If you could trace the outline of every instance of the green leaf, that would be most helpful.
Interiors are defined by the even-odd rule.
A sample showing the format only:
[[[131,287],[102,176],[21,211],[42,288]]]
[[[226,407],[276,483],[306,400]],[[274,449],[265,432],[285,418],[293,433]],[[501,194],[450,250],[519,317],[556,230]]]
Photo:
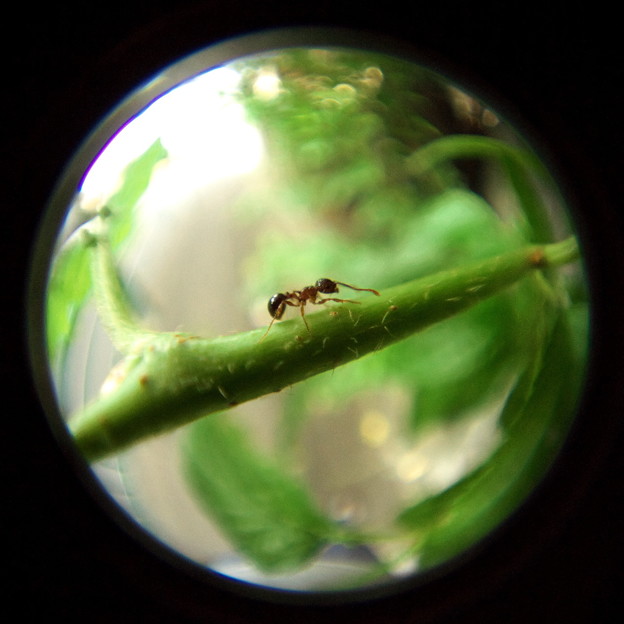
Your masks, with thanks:
[[[46,305],[46,331],[49,356],[52,363],[58,358],[62,358],[73,336],[77,320],[91,289],[91,277],[84,245],[78,242],[74,242],[65,248],[55,262],[49,281]]]
[[[108,237],[114,250],[126,240],[131,231],[134,220],[136,206],[139,200],[148,187],[155,165],[169,155],[158,138],[147,150],[128,165],[124,171],[122,184],[118,191],[105,203],[111,214],[107,219],[108,229]]]
[[[574,346],[566,314],[562,312],[544,344],[543,351],[535,356],[540,363],[538,375],[532,368],[536,363],[529,364],[525,375],[520,376],[517,387],[523,400],[516,397],[509,401],[504,411],[503,419],[508,425],[504,432],[505,439],[489,459],[463,479],[446,490],[403,511],[398,518],[399,523],[412,532],[417,541],[421,565],[427,568],[443,562],[469,548],[504,520],[526,497],[536,486],[557,454],[569,427],[577,403],[584,367]]]
[[[332,525],[316,507],[303,485],[285,473],[284,468],[270,461],[251,446],[245,435],[223,415],[215,415],[200,420],[190,427],[183,449],[184,467],[188,482],[198,502],[240,553],[249,558],[257,567],[266,571],[275,572],[296,568],[309,561],[331,539]]]

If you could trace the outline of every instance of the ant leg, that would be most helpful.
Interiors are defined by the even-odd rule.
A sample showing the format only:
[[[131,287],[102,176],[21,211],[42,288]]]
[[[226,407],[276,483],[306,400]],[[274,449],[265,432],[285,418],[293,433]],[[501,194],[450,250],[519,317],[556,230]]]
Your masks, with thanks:
[[[311,331],[308,324],[306,319],[305,318],[304,310],[305,304],[305,300],[300,302],[300,305],[301,317],[309,333],[311,333]]]
[[[260,343],[261,342],[265,339],[269,332],[272,326],[276,319],[277,318],[273,317],[266,331],[263,335],[258,342]]]

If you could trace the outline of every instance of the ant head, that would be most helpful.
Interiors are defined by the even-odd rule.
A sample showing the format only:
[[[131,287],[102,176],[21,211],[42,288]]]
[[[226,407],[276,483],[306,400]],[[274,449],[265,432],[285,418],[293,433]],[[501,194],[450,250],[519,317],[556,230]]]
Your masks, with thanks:
[[[279,320],[283,315],[285,308],[284,302],[287,298],[285,294],[279,293],[272,296],[269,300],[267,308],[270,315],[275,319]]]
[[[327,278],[322,278],[317,281],[315,285],[319,292],[327,294],[335,293],[339,292],[339,290],[336,282]]]

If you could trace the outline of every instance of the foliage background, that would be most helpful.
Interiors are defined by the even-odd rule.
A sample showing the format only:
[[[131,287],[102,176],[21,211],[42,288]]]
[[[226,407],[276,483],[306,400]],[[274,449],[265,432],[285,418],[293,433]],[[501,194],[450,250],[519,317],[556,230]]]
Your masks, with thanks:
[[[463,551],[499,523],[533,487],[557,451],[569,423],[581,374],[586,313],[581,273],[535,276],[461,315],[337,372],[325,373],[293,388],[281,405],[273,461],[262,455],[228,417],[212,416],[189,427],[181,455],[196,500],[238,550],[267,572],[288,570],[308,562],[328,544],[367,544],[380,560],[377,575],[415,556],[425,569]],[[405,281],[538,242],[569,232],[552,181],[533,155],[475,100],[438,82],[432,75],[387,57],[355,53],[298,50],[244,63],[242,99],[251,117],[264,131],[269,151],[269,192],[253,188],[237,206],[234,217],[257,236],[255,246],[243,265],[249,303],[267,294],[273,284],[299,284],[304,274],[312,281],[322,275],[381,290]],[[353,517],[327,507],[337,492],[349,499],[351,483],[322,495],[323,485],[306,486],[316,460],[305,462],[308,421],[323,416],[327,424],[356,412],[368,416],[362,399],[381,406],[380,421],[399,423],[393,435],[408,447],[432,432],[448,432],[450,425],[489,411],[500,412],[500,425],[476,453],[455,439],[445,450],[471,456],[453,478],[423,485],[411,499],[383,500],[360,494]],[[124,184],[106,207],[106,221],[113,224],[109,234],[115,246],[132,232],[129,219],[156,163],[166,155],[158,141],[127,169]],[[49,317],[63,319],[88,293],[83,281],[56,279],[72,272],[61,264],[51,284]],[[70,337],[51,322],[49,340],[53,352],[59,337]],[[571,391],[561,388],[561,370],[570,371]],[[261,78],[270,78],[278,91],[261,91]],[[80,250],[66,262],[85,263]],[[569,331],[569,310],[573,310],[574,330]],[[424,472],[436,472],[435,461]],[[387,401],[389,388],[396,400]]]

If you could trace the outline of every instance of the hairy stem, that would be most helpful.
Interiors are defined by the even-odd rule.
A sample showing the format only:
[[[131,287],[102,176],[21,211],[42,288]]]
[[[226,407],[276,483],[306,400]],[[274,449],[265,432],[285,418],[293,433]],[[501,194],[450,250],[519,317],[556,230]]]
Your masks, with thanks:
[[[264,328],[238,334],[208,339],[178,334],[141,331],[129,320],[127,307],[109,302],[107,326],[115,328],[118,320],[123,326],[116,341],[128,355],[114,373],[114,388],[87,406],[71,420],[70,427],[78,446],[88,460],[92,461],[120,450],[143,438],[175,428],[206,415],[284,388],[312,376],[384,348],[416,332],[462,311],[513,284],[535,270],[563,265],[578,258],[577,242],[571,238],[559,243],[527,247],[459,268],[441,272],[387,289],[379,296],[365,296],[360,305],[346,304],[323,307],[321,311],[306,315],[310,328],[309,333],[300,318],[275,324],[263,340]],[[106,288],[117,289],[115,272],[110,273],[111,265],[106,266],[108,280],[100,283]],[[102,295],[114,300],[121,292]]]

